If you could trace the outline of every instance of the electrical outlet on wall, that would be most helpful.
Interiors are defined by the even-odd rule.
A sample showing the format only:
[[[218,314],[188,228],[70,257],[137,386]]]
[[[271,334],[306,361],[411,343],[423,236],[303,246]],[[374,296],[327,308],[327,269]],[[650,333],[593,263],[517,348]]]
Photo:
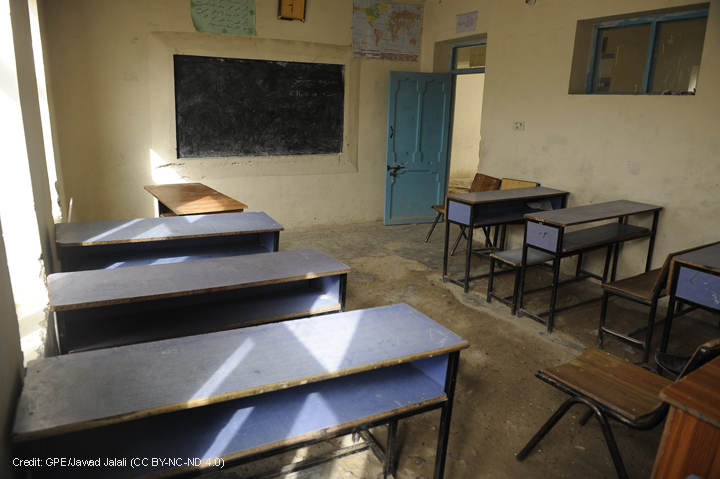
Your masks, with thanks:
[[[514,122],[513,127],[513,131],[524,131],[524,122]]]

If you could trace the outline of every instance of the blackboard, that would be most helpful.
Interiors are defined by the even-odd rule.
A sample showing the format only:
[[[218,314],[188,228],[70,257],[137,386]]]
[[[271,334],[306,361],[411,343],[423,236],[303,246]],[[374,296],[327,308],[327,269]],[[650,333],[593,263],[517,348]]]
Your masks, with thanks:
[[[344,65],[221,58],[180,55],[174,55],[177,150],[178,158],[309,155],[338,154],[342,152],[344,107]]]

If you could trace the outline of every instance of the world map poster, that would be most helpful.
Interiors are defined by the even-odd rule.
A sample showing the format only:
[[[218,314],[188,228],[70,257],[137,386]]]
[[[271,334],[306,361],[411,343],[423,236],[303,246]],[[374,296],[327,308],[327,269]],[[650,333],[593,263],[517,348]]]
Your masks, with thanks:
[[[354,56],[365,58],[404,61],[418,61],[420,49],[421,27],[421,6],[409,4],[391,3],[381,3],[376,0],[354,0],[353,9],[353,42]]]

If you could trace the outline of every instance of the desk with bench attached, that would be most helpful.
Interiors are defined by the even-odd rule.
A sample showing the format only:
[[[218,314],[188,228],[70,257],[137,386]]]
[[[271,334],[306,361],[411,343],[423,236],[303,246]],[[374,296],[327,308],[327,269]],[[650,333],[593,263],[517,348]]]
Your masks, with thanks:
[[[627,241],[643,238],[649,238],[649,242],[645,270],[649,271],[652,257],[659,214],[663,207],[624,200],[620,200],[538,213],[530,213],[525,216],[527,220],[525,239],[523,247],[518,296],[518,315],[525,315],[547,326],[549,333],[553,330],[555,313],[593,301],[601,299],[600,297],[559,308],[555,306],[558,291],[561,259],[575,255],[579,256],[575,276],[570,281],[588,277],[593,277],[606,283],[612,252],[614,251],[611,274],[611,281],[615,279],[619,252],[618,245]],[[523,308],[523,297],[525,273],[529,263],[528,259],[531,249],[544,254],[543,262],[552,261],[553,269],[550,304],[548,309],[539,313],[533,313]],[[584,253],[608,247],[602,276],[582,271],[582,262]],[[634,215],[639,215],[653,213],[652,228],[626,224],[627,218]],[[598,225],[570,232],[564,231],[569,227],[604,221],[618,219],[617,222]],[[542,316],[547,316],[547,321],[543,320]]]
[[[206,471],[250,461],[323,440],[360,431],[369,439],[368,428],[388,424],[388,439],[384,454],[374,442],[368,448],[383,460],[385,477],[392,473],[394,449],[398,420],[436,409],[441,410],[434,478],[443,477],[460,351],[469,345],[455,334],[404,304],[316,317],[36,360],[29,363],[14,425],[13,439],[22,458],[41,458],[44,467],[31,468],[32,478],[123,478],[154,477]],[[97,467],[65,467],[44,465],[46,458],[100,459]],[[141,458],[164,458],[164,462],[142,462]],[[106,459],[116,459],[112,466],[104,466]]]
[[[61,354],[156,340],[340,311],[344,310],[347,278],[351,268],[312,248],[264,254],[208,259],[188,262],[53,274],[48,277],[51,310],[54,314],[58,346]]]
[[[199,215],[188,217],[148,218],[55,224],[57,250],[62,272],[191,261],[202,259],[279,251],[279,234],[284,228],[264,212],[217,215]]]

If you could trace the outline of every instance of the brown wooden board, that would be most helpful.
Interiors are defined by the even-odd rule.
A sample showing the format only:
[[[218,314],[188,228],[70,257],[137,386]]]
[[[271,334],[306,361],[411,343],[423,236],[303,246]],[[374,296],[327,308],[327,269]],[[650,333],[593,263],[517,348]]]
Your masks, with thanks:
[[[55,224],[56,244],[60,247],[83,246],[144,242],[230,235],[283,231],[283,227],[263,212],[253,212],[218,215],[199,215],[191,217],[145,218],[122,220],[99,221]]]
[[[246,397],[402,363],[441,356],[468,347],[468,342],[405,304],[383,307],[308,318],[200,335],[35,360],[29,363],[17,411],[13,433],[14,441],[22,441],[80,430]]]
[[[147,186],[143,188],[156,198],[169,209],[178,216],[234,211],[241,212],[248,206],[242,203],[200,183],[184,183],[186,184],[152,185]]]
[[[650,232],[647,228],[637,226],[618,223],[609,223],[566,233],[563,238],[563,242],[562,249],[563,253],[569,253],[626,241],[645,236]]]
[[[582,355],[563,365],[542,370],[546,375],[577,390],[629,418],[638,421],[652,414],[661,404],[658,394],[666,387],[671,384],[669,380],[595,348],[589,348]]]
[[[545,187],[535,187],[531,188],[524,188],[504,190],[499,190],[479,192],[448,195],[448,199],[466,204],[476,205],[474,204],[501,202],[522,199],[539,199],[569,194],[568,192]]]
[[[256,255],[208,259],[182,263],[166,264],[53,274],[48,276],[48,285],[51,311],[61,311],[207,293],[335,275],[351,272],[349,267],[324,254],[312,249],[303,249]]]
[[[678,408],[720,429],[720,358],[716,358],[663,390],[659,397]]]
[[[538,222],[560,226],[569,226],[599,221],[637,214],[653,212],[662,210],[661,206],[652,205],[625,200],[614,201],[547,211],[536,213],[527,213],[524,218]]]

